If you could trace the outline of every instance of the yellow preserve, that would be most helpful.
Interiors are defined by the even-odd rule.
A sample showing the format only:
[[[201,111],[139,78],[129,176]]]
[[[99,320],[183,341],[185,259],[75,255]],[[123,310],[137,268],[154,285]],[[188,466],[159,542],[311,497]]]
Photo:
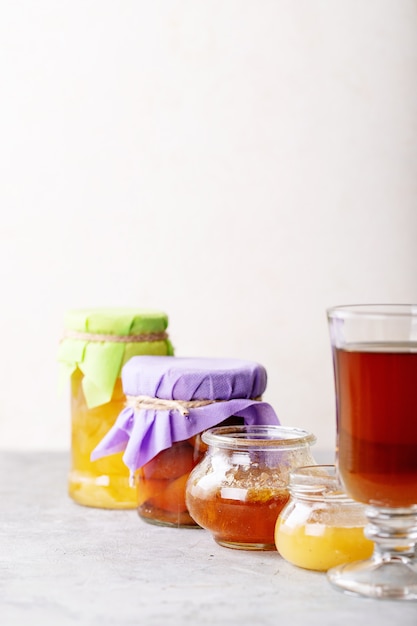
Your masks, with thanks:
[[[125,399],[123,392],[120,377],[116,381],[111,401],[102,405],[88,409],[81,384],[84,374],[78,369],[71,375],[71,410],[72,418],[71,441],[71,467],[68,487],[69,495],[80,504],[105,508],[136,508],[136,489],[130,485],[128,468],[123,463],[121,452],[100,459],[92,463],[90,459],[91,452],[108,431],[114,423],[117,416],[123,408]]]
[[[297,526],[291,528],[288,523],[279,519],[276,526],[275,535],[276,547],[282,557],[293,564],[310,570],[325,571],[337,565],[370,557],[373,551],[373,543],[365,537],[363,527],[356,527],[336,526],[317,524],[309,524]]]
[[[68,491],[71,498],[81,505],[112,509],[133,509],[137,507],[137,489],[130,484],[129,471],[122,459],[122,452],[117,452],[94,461],[90,459],[92,451],[108,432],[123,409],[126,399],[122,388],[121,368],[134,355],[170,355],[173,351],[166,332],[168,320],[164,313],[138,309],[89,309],[68,312],[65,321],[65,332],[59,348],[59,360],[62,377],[71,380],[71,464],[68,480]]]
[[[352,500],[344,493],[338,480],[335,467],[331,465],[317,465],[298,468],[290,474],[289,485],[290,499],[278,517],[275,527],[275,545],[281,556],[294,565],[311,570],[325,571],[337,565],[369,558],[373,552],[374,544],[364,534],[366,521],[364,505]]]

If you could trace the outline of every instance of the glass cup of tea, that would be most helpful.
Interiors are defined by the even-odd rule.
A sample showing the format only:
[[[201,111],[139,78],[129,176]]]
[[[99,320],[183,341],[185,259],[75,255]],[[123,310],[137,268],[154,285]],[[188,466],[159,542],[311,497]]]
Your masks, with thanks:
[[[417,539],[417,305],[389,305],[353,305],[330,308],[327,313],[333,356],[337,421],[337,442],[336,465],[346,493],[353,499],[366,504],[367,523],[364,534],[374,542],[374,552],[370,559],[338,566],[328,571],[327,576],[332,585],[349,593],[375,598],[417,600],[417,561],[415,550]]]

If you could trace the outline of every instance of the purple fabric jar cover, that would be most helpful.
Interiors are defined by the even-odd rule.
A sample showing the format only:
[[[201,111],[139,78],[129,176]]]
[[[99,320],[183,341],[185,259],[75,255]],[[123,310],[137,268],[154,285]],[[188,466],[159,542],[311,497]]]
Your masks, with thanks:
[[[146,396],[168,400],[219,400],[209,405],[189,409],[188,415],[183,415],[173,407],[167,410],[154,409],[135,409],[129,406],[122,410],[113,426],[92,452],[91,461],[125,450],[123,460],[132,474],[164,449],[171,447],[174,442],[184,440],[218,424],[230,416],[242,417],[245,424],[279,424],[279,420],[271,404],[254,399],[264,394],[268,377],[265,368],[258,363],[235,359],[175,357],[171,356],[135,356],[130,359],[122,369],[123,390],[126,396]]]

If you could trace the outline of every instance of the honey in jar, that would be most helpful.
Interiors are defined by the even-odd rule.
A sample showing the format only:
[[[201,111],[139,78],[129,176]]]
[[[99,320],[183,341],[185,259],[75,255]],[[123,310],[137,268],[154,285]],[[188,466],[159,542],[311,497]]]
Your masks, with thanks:
[[[311,467],[300,467],[291,473],[289,487],[291,498],[280,514],[276,525],[275,536],[276,546],[281,556],[296,566],[311,570],[326,571],[334,566],[370,557],[373,551],[373,542],[366,538],[364,532],[366,521],[364,505],[349,498],[344,492],[338,480],[335,466],[318,466]]]
[[[190,513],[197,523],[211,533],[215,541],[224,547],[252,550],[275,550],[274,535],[276,520],[289,499],[288,483],[290,471],[304,462],[314,463],[310,448],[315,441],[315,435],[301,429],[275,425],[244,425],[240,426],[223,426],[210,429],[202,434],[202,440],[209,446],[206,455],[190,474],[186,489],[186,502]]]
[[[120,374],[123,364],[135,354],[172,354],[172,348],[166,330],[168,323],[167,316],[161,312],[138,309],[87,309],[69,311],[65,318],[65,332],[59,347],[59,360],[62,380],[71,380],[71,464],[68,480],[69,496],[79,504],[101,508],[122,509],[136,508],[136,492],[129,480],[129,472],[122,460],[122,454],[118,452],[92,462],[90,458],[92,451],[113,425],[125,402]]]

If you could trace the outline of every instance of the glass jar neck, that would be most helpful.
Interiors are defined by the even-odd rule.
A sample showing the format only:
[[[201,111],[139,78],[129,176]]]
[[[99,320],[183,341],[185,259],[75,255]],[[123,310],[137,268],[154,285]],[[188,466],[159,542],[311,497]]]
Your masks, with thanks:
[[[212,448],[247,451],[256,450],[272,451],[273,450],[282,450],[289,451],[294,450],[307,449],[316,442],[316,438],[313,434],[301,429],[272,425],[234,425],[230,426],[217,427],[206,430],[202,436],[203,441]]]
[[[354,503],[354,501],[345,493],[339,480],[335,466],[331,465],[313,465],[315,466],[301,467],[290,473],[289,487],[290,495],[294,498],[311,501],[324,501],[343,504]]]

